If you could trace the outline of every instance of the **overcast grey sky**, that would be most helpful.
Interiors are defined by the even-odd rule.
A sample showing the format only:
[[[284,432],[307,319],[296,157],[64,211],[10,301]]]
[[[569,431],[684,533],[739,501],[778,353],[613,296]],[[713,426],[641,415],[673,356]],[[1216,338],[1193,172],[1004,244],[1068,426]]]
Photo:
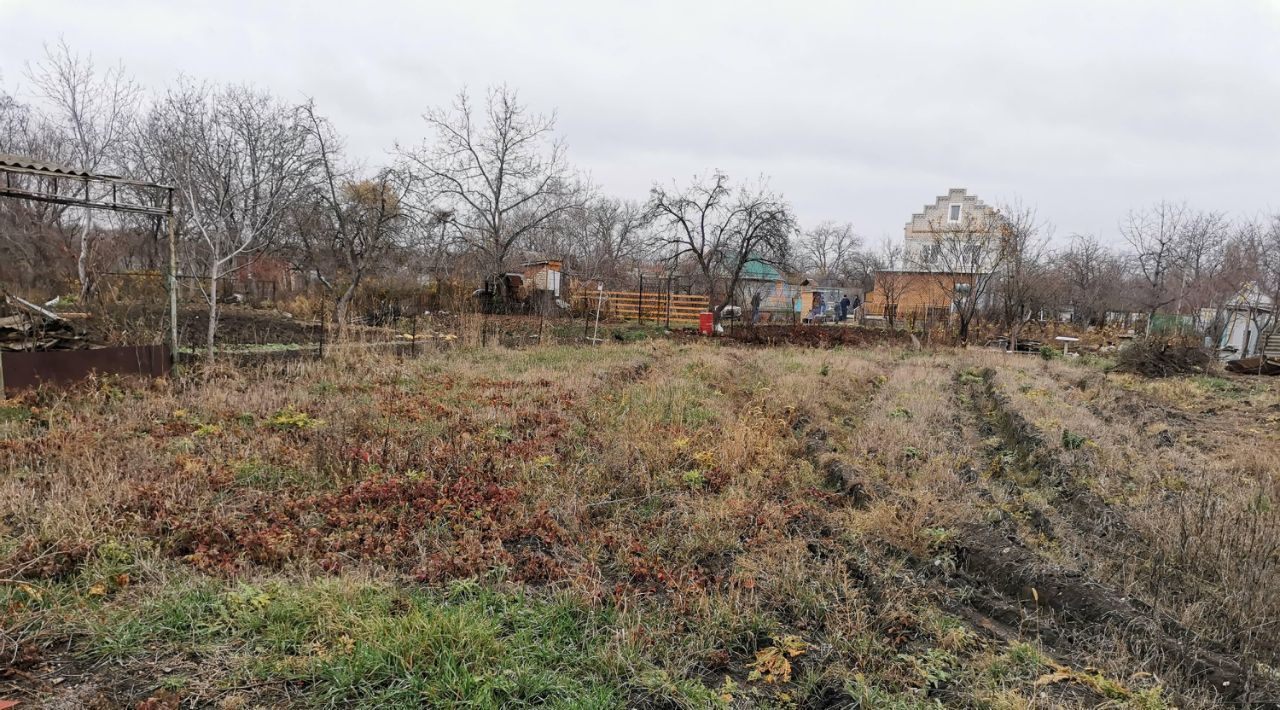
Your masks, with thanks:
[[[121,60],[144,83],[158,89],[181,72],[211,80],[256,83],[286,97],[313,96],[348,137],[351,150],[370,161],[380,160],[396,141],[415,143],[425,134],[420,115],[466,86],[475,91],[506,81],[536,110],[556,110],[574,162],[608,193],[643,200],[650,185],[720,168],[741,179],[762,174],[791,201],[805,225],[824,219],[851,221],[868,240],[900,236],[908,216],[951,186],[966,187],[991,203],[1017,198],[1036,207],[1059,233],[1092,232],[1114,242],[1117,220],[1129,208],[1165,198],[1244,215],[1280,207],[1280,0],[1155,1],[781,2],[612,2],[604,0],[525,2],[133,1],[0,0],[0,80],[8,90],[24,93],[23,63],[40,58],[43,44],[59,38],[103,62]]]

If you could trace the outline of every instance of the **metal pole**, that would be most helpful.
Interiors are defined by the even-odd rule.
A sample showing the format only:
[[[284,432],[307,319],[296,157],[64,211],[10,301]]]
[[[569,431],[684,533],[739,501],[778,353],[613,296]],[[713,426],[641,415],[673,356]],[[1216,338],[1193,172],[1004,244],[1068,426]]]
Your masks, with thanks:
[[[178,340],[177,252],[176,247],[176,214],[174,208],[174,188],[169,188],[168,193],[168,267],[169,317],[170,322],[169,339],[171,366],[176,370],[179,355]]]
[[[643,275],[640,275],[639,280],[639,297],[637,301],[637,319],[638,323],[643,323],[643,310],[642,312],[644,295],[644,282]]]
[[[598,294],[597,307],[595,317],[595,324],[591,341],[599,344],[600,340],[598,337],[598,328],[603,297],[603,284],[598,285]]]

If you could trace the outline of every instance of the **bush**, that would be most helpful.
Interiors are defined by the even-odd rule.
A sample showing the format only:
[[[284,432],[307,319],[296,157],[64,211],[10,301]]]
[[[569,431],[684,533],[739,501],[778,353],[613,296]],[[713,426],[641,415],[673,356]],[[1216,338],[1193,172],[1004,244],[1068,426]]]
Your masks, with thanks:
[[[1064,449],[1069,450],[1076,450],[1081,448],[1088,440],[1081,435],[1072,432],[1064,428],[1061,437],[1061,444]]]
[[[1213,364],[1213,356],[1197,343],[1189,339],[1153,336],[1144,340],[1137,341],[1120,351],[1117,361],[1116,370],[1154,378],[1190,374],[1206,374]]]

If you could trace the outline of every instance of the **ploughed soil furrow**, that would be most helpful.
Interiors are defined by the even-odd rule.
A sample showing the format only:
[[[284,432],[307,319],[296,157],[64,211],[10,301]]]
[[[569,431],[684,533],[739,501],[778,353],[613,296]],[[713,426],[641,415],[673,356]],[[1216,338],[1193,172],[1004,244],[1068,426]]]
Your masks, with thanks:
[[[974,382],[972,373],[961,374],[961,379],[966,387],[970,405],[979,418],[979,428],[985,435],[998,437],[1006,465],[1029,475],[1022,480],[1029,480],[1052,493],[1052,516],[1076,532],[1092,538],[1094,542],[1106,539],[1108,546],[1141,546],[1141,541],[1125,522],[1122,516],[1079,480],[1072,468],[1058,459],[1037,428],[1007,406],[1004,395],[997,391],[993,382],[994,372],[988,368],[980,373],[981,382]],[[1016,481],[1005,479],[1005,483],[1014,488],[1019,485]]]
[[[1012,629],[1025,629],[1029,620],[1042,641],[1064,658],[1095,650],[1103,637],[1155,669],[1179,675],[1187,688],[1211,689],[1221,701],[1280,707],[1280,693],[1274,687],[1260,687],[1259,682],[1229,651],[1206,641],[1192,631],[1156,613],[1152,608],[1090,577],[1085,573],[1050,561],[1024,543],[1017,528],[1005,517],[989,523],[971,523],[961,528],[956,549],[957,574],[949,581],[953,584],[971,584],[978,589],[968,600],[975,614],[965,614],[980,630],[1006,638]],[[1079,546],[1095,543],[1098,550],[1137,550],[1142,542],[1120,514],[1078,481],[1072,471],[1055,458],[1032,425],[1010,409],[992,384],[993,371],[961,372],[955,380],[983,432],[1001,439],[1001,464],[1028,471],[1033,475],[1017,480],[995,480],[994,485],[1039,487],[1046,490],[1052,502],[1051,520],[1035,524],[1036,514],[1028,515],[1035,531],[1051,541],[1067,527]]]
[[[865,347],[880,345],[905,346],[912,344],[912,336],[904,331],[875,329],[857,326],[785,325],[761,325],[753,326],[733,327],[720,336],[726,340],[755,345],[777,346],[830,347],[842,346]]]
[[[840,451],[840,447],[831,442],[837,437],[837,427],[853,423],[865,421],[865,412],[871,405],[887,377],[885,372],[881,370],[861,384],[858,391],[845,393],[854,396],[850,409],[851,413],[843,418],[843,422],[823,421],[814,414],[803,412],[798,413],[792,424],[793,433],[800,441],[802,454],[823,476],[828,487],[846,497],[848,502],[856,506],[862,506],[874,498],[882,497],[886,492],[883,485],[872,481]],[[849,431],[839,432],[849,436]]]

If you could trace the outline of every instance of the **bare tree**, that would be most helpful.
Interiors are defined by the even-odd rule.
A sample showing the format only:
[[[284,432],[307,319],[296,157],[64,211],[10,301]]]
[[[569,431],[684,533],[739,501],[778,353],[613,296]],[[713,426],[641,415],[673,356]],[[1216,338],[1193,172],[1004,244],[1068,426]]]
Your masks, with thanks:
[[[1130,211],[1119,230],[1132,248],[1136,267],[1144,283],[1136,298],[1148,315],[1148,332],[1157,312],[1177,300],[1179,294],[1168,282],[1184,262],[1181,241],[1189,215],[1187,207],[1183,204],[1160,202],[1148,209]]]
[[[454,213],[452,222],[460,239],[480,254],[490,273],[502,273],[508,268],[511,255],[521,240],[563,211],[581,208],[584,196],[567,162],[564,144],[552,138],[555,117],[535,115],[519,102],[516,92],[504,86],[490,91],[483,105],[475,108],[465,91],[457,96],[451,111],[431,110],[423,117],[436,134],[436,144],[413,151],[400,151],[420,187],[428,189]]]
[[[1230,324],[1226,307],[1233,307],[1238,315],[1242,309],[1256,332],[1266,333],[1278,323],[1276,308],[1280,301],[1280,217],[1274,217],[1267,220],[1245,219],[1238,222],[1222,248],[1221,253],[1212,275],[1202,287],[1213,295],[1214,315],[1207,325],[1206,334],[1219,343]],[[1250,352],[1241,352],[1240,356],[1248,356]]]
[[[618,279],[635,268],[651,247],[647,231],[650,216],[643,205],[636,202],[605,197],[597,197],[588,202],[585,208],[564,213],[558,225],[565,239],[561,253],[571,259],[578,271],[596,278]]]
[[[49,118],[69,137],[70,157],[78,169],[99,173],[116,163],[129,126],[133,121],[141,91],[120,64],[100,73],[91,57],[73,53],[63,40],[56,45],[45,47],[45,60],[27,68],[28,75],[38,94],[49,106]],[[82,299],[91,295],[94,286],[93,259],[95,242],[92,210],[84,209],[80,218],[78,238],[77,274]]]
[[[1002,265],[998,272],[995,287],[1000,302],[1002,319],[1010,334],[1010,348],[1016,350],[1022,327],[1045,301],[1044,292],[1048,267],[1045,259],[1051,230],[1039,217],[1034,207],[1014,203],[1001,209],[1002,245]]]
[[[67,232],[66,206],[32,200],[0,199],[0,282],[28,289],[42,288],[52,296],[61,289],[61,276],[76,274],[77,237]],[[54,163],[68,162],[70,145],[64,134],[29,106],[6,94],[0,93],[0,152],[39,157]],[[11,174],[7,179],[16,186],[36,191],[50,191],[64,186],[46,179]]]
[[[717,172],[709,177],[695,180],[687,187],[669,189],[656,185],[651,189],[648,209],[660,228],[655,235],[657,252],[675,261],[686,254],[691,256],[718,321],[723,310],[733,300],[746,265],[752,261],[779,264],[786,259],[795,225],[790,209],[781,196],[770,191],[763,183],[732,190],[727,175]]]
[[[419,238],[417,246],[424,258],[427,272],[438,286],[450,280],[454,274],[460,252],[465,246],[452,209],[431,206],[429,193],[421,189],[414,191],[411,186],[406,196],[407,200],[413,200],[413,206],[405,211],[414,224]]]
[[[930,225],[930,241],[915,259],[915,267],[932,275],[939,289],[948,294],[952,311],[957,321],[957,337],[963,344],[968,342],[972,323],[987,302],[992,286],[1000,272],[1005,256],[1005,244],[1009,234],[1004,219],[994,210],[969,212],[958,222],[935,222]]]
[[[1280,213],[1271,217],[1260,239],[1259,280],[1261,290],[1270,297],[1272,310],[1267,326],[1273,331],[1280,330]]]
[[[1262,293],[1261,282],[1265,257],[1265,227],[1261,222],[1244,219],[1233,224],[1217,213],[1203,213],[1192,220],[1184,237],[1184,263],[1180,301],[1191,308],[1197,319],[1197,323],[1214,342],[1219,342],[1229,323],[1227,308],[1241,297],[1257,299]],[[1206,319],[1204,313],[1212,314]]]
[[[23,146],[23,138],[30,132],[31,120],[31,112],[30,107],[18,102],[15,98],[0,90],[0,152],[9,153],[17,153]]]
[[[898,308],[911,282],[909,273],[905,272],[905,248],[901,243],[886,237],[877,253],[871,256],[872,269],[874,276],[874,291],[884,302],[884,316],[890,329],[895,328]]]
[[[1231,224],[1226,215],[1220,212],[1190,212],[1182,226],[1179,235],[1180,260],[1191,283],[1208,275],[1220,259],[1222,252],[1230,238]]]
[[[191,261],[205,276],[203,292],[208,305],[207,349],[212,357],[217,329],[220,280],[252,263],[272,246],[286,213],[308,183],[318,162],[312,150],[309,128],[299,107],[287,105],[265,92],[242,86],[219,88],[185,82],[169,90],[154,108],[163,157],[178,188],[183,215],[189,225]]]
[[[822,279],[836,278],[841,279],[854,279],[859,271],[857,262],[862,244],[861,238],[856,234],[851,223],[839,223],[832,221],[825,221],[803,232],[798,239],[795,257],[801,267]]]
[[[309,265],[326,289],[337,292],[333,316],[340,334],[345,326],[350,304],[370,268],[398,246],[407,226],[402,207],[404,183],[392,170],[384,168],[367,178],[357,177],[356,171],[341,164],[341,142],[328,121],[316,113],[314,102],[308,102],[302,109],[318,165],[314,182],[310,185],[308,206],[314,210],[313,219],[306,220],[299,231]]]
[[[1101,325],[1105,323],[1107,310],[1116,309],[1120,300],[1117,295],[1125,277],[1125,265],[1119,257],[1091,235],[1074,235],[1069,246],[1057,259],[1057,269],[1064,284],[1066,296],[1072,307],[1074,322],[1086,325]]]

